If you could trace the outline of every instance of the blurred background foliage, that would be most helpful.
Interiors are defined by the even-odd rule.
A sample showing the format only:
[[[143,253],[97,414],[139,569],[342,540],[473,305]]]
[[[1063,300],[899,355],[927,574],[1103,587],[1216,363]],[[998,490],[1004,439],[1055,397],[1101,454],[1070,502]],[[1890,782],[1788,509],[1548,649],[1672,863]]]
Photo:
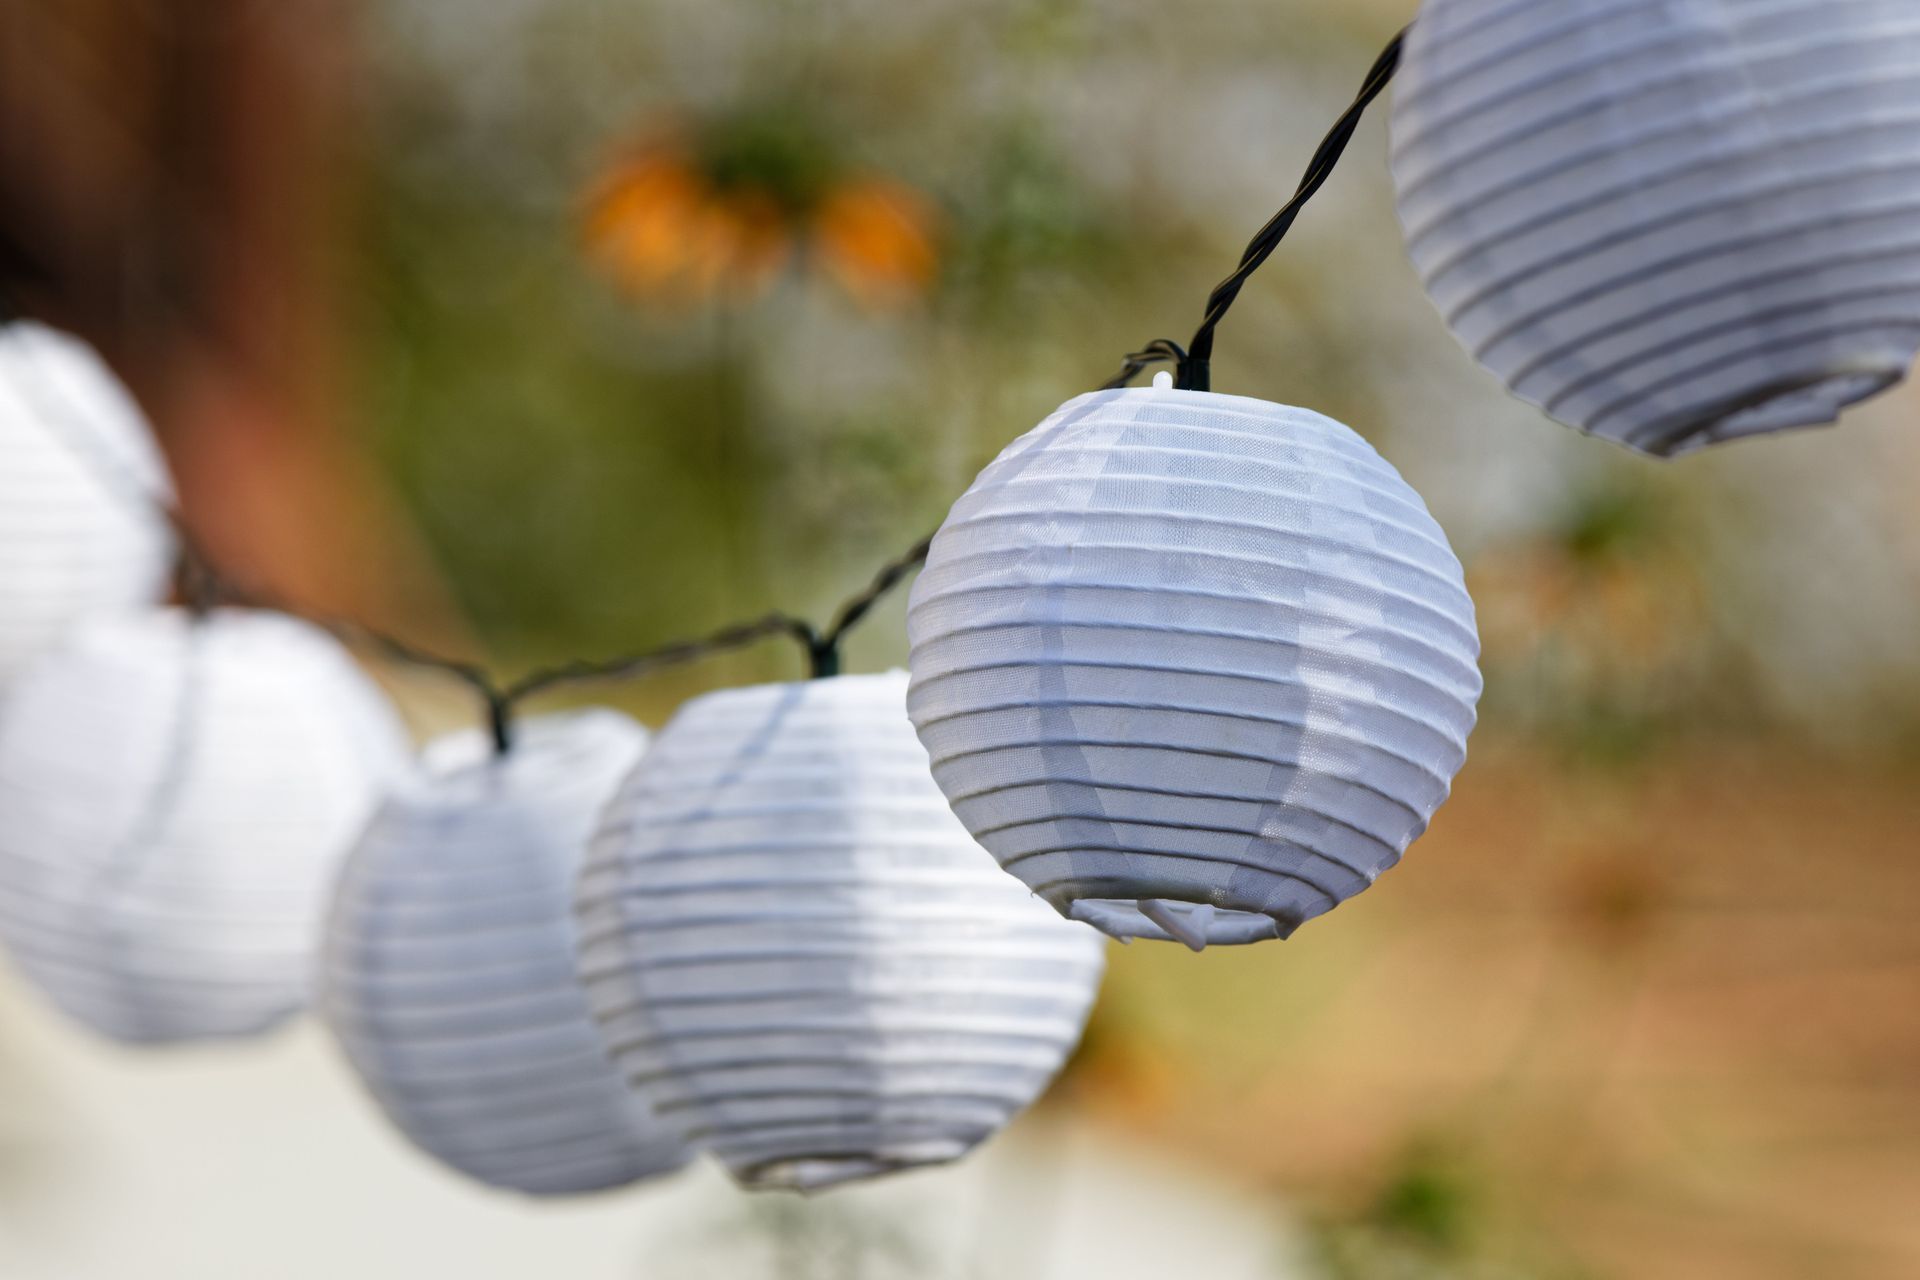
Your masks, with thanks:
[[[50,306],[113,350],[161,421],[192,509],[270,577],[314,559],[340,580],[400,586],[350,599],[398,628],[451,638],[509,668],[642,647],[777,608],[819,616],[929,527],[994,452],[1150,338],[1189,334],[1208,288],[1292,187],[1312,146],[1411,5],[1403,0],[1228,0],[1173,9],[1139,0],[370,0],[355,7],[228,2],[224,23],[153,0],[41,13],[72,47],[245,48],[328,104],[299,140],[285,131],[233,163],[270,177],[274,157],[324,157],[330,196],[279,257],[249,261],[234,345],[283,305],[312,307],[321,338],[273,342],[326,374],[325,410],[298,418],[366,519],[297,498],[326,468],[267,464],[215,431],[152,342],[179,319],[136,327],[140,289],[49,287]],[[1472,759],[1433,832],[1381,886],[1286,944],[1194,957],[1144,945],[1120,950],[1086,1048],[1046,1106],[1234,1178],[1304,1225],[1310,1249],[1274,1272],[1358,1278],[1912,1276],[1920,1260],[1920,946],[1910,922],[1920,903],[1920,528],[1914,394],[1903,390],[1828,430],[1657,465],[1579,438],[1504,396],[1449,338],[1405,263],[1392,210],[1382,111],[1222,330],[1216,388],[1313,407],[1353,425],[1419,488],[1463,555],[1481,617],[1488,684]],[[773,647],[605,692],[656,723],[685,695],[719,683],[794,676],[796,656]],[[87,58],[40,58],[15,93],[117,93]],[[904,662],[900,598],[855,637],[852,670]],[[252,119],[270,135],[292,108],[269,92],[264,104],[203,94],[210,120]],[[426,725],[468,717],[457,693],[398,672]],[[24,130],[0,150],[0,168],[36,164]],[[166,242],[203,213],[123,232]],[[778,1229],[843,1238],[826,1218]]]

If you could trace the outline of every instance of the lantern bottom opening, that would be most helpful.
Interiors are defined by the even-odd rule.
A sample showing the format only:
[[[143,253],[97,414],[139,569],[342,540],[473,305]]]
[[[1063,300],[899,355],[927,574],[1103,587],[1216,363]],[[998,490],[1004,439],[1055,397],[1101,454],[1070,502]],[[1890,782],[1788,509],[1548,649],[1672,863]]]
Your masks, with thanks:
[[[1885,362],[1865,361],[1838,368],[1830,366],[1779,381],[1733,402],[1720,404],[1677,421],[1670,419],[1631,433],[1626,442],[1641,450],[1660,457],[1677,457],[1713,445],[1752,436],[1796,429],[1832,425],[1847,407],[1878,395],[1905,380],[1907,363],[1890,355]]]
[[[823,1190],[848,1183],[873,1179],[921,1167],[949,1163],[959,1159],[977,1144],[973,1141],[925,1141],[897,1151],[830,1153],[776,1158],[732,1171],[735,1181],[747,1190],[785,1190],[807,1192]]]
[[[1067,916],[1087,924],[1122,942],[1138,938],[1157,941],[1178,941],[1196,952],[1210,945],[1241,945],[1289,937],[1295,925],[1264,913],[1161,898],[1130,899],[1108,898],[1084,898],[1073,901]]]

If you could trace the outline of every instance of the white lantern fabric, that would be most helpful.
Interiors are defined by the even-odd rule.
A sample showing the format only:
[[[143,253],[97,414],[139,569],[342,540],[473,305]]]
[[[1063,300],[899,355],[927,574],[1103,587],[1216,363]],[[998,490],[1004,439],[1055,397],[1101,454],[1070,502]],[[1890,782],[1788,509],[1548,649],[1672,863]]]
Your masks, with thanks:
[[[947,810],[906,716],[904,672],[721,691],[686,704],[609,808],[578,887],[582,974],[609,1046],[631,1079],[689,1144],[711,1150],[744,1187],[814,1189],[961,1157],[1042,1092],[1080,1036],[1103,970],[1102,940],[1092,930],[1063,921],[998,870]]]
[[[68,1015],[106,1036],[126,1042],[157,1043],[250,1035],[277,1022],[303,1005],[326,895],[345,855],[383,790],[409,766],[405,737],[387,702],[329,636],[304,623],[273,614],[222,610],[200,620],[180,610],[155,610],[90,621],[20,677],[0,716],[0,937],[26,977]]]
[[[620,1186],[677,1170],[689,1156],[626,1084],[604,1049],[576,973],[572,886],[602,808],[644,753],[646,734],[633,720],[609,710],[532,719],[517,726],[510,754],[494,758],[478,733],[434,743],[426,760],[464,760],[392,795],[379,810],[341,876],[324,945],[318,1006],[357,1072],[391,1120],[419,1147],[478,1182],[535,1195],[577,1194]]]
[[[938,783],[961,819],[1002,865],[1063,913],[1122,938],[1176,939],[1192,947],[1280,938],[1371,884],[1425,828],[1462,763],[1481,684],[1474,613],[1457,559],[1418,496],[1368,444],[1339,423],[1305,410],[1238,397],[1161,388],[1081,395],[1008,447],[956,504],[936,537],[909,604],[912,680],[909,707]]]
[[[98,356],[81,341],[37,324],[20,321],[0,329],[0,690],[35,655],[51,645],[78,621],[98,613],[154,603],[165,591],[174,552],[172,536],[160,509],[172,494],[163,462],[141,412]]]
[[[1393,116],[1393,167],[1408,247],[1429,292],[1460,340],[1517,395],[1577,428],[1653,455],[1672,455],[1755,434],[1833,422],[1843,408],[1904,378],[1920,340],[1920,11],[1908,0],[1425,0],[1407,41]]]

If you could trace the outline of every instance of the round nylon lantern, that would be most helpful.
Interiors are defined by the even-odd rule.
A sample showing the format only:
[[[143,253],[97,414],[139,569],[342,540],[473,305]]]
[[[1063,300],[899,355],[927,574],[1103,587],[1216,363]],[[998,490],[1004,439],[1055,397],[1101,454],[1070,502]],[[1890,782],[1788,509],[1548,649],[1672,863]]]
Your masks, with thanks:
[[[1239,397],[1154,388],[1094,393],[1074,399],[999,455],[955,505],[935,540],[910,602],[911,714],[939,785],[970,832],[1007,868],[1062,913],[1121,938],[1177,939],[1191,947],[1279,938],[1369,886],[1425,828],[1462,763],[1481,684],[1474,614],[1455,555],[1418,496],[1370,446],[1341,424],[1312,412]]]
[[[685,705],[608,809],[578,887],[582,973],[607,1042],[630,1079],[688,1144],[711,1150],[744,1187],[812,1189],[959,1158],[1041,1093],[1080,1036],[1102,972],[1102,942],[1094,931],[1061,920],[996,868],[948,811],[905,714],[904,672],[719,691]]]
[[[103,1035],[126,1042],[159,1043],[249,1035],[272,1025],[303,1004],[326,894],[339,865],[383,789],[408,766],[405,739],[389,705],[330,637],[304,623],[273,614],[221,610],[201,619],[179,610],[156,610],[89,621],[19,678],[0,717],[0,937],[26,977],[63,1011]]]
[[[493,759],[478,735],[463,735],[430,748],[426,759],[467,760],[396,793],[379,810],[341,877],[324,946],[319,1006],[341,1046],[384,1111],[414,1143],[458,1171],[489,1185],[542,1196],[581,1193],[619,1186],[679,1169],[689,1157],[624,1081],[604,1050],[576,974],[572,885],[602,807],[644,753],[646,734],[618,713],[591,710],[517,725],[510,753]]]
[[[1426,0],[1407,39],[1393,117],[1393,168],[1409,250],[1428,291],[1461,342],[1517,395],[1569,425],[1652,455],[1671,456],[1744,436],[1834,422],[1843,408],[1904,378],[1920,345],[1920,14],[1905,0],[1564,0],[1552,4],[1491,0]]]
[[[81,341],[36,324],[21,322],[0,328],[0,687],[78,621],[96,613],[152,603],[164,592],[173,555],[172,536],[157,506],[171,496],[164,465],[139,409],[97,355]]]

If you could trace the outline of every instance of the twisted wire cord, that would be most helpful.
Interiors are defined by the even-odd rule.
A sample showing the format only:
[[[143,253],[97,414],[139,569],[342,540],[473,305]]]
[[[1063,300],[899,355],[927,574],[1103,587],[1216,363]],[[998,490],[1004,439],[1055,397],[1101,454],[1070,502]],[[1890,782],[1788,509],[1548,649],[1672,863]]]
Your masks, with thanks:
[[[1366,75],[1359,92],[1319,144],[1292,198],[1257,232],[1247,246],[1237,267],[1209,293],[1203,319],[1186,348],[1163,338],[1126,357],[1122,370],[1101,389],[1118,389],[1129,385],[1150,363],[1173,363],[1177,388],[1187,390],[1210,391],[1210,366],[1216,331],[1246,283],[1281,244],[1307,203],[1319,192],[1333,172],[1372,102],[1386,89],[1398,68],[1407,28],[1390,39]]]

